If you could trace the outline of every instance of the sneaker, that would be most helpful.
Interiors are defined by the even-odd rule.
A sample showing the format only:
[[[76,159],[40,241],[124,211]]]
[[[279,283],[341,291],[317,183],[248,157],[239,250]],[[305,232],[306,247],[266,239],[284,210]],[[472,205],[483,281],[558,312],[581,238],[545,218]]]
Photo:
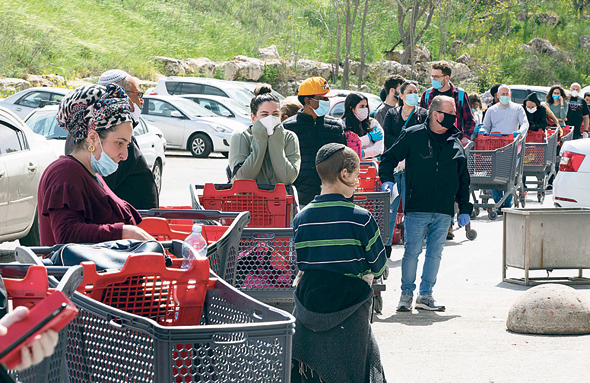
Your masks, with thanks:
[[[435,300],[432,295],[424,295],[422,296],[418,296],[418,297],[415,304],[415,308],[418,309],[422,309],[432,311],[445,311],[445,306],[437,304]]]
[[[396,311],[399,312],[408,312],[412,310],[412,308],[413,296],[405,295],[401,295]]]

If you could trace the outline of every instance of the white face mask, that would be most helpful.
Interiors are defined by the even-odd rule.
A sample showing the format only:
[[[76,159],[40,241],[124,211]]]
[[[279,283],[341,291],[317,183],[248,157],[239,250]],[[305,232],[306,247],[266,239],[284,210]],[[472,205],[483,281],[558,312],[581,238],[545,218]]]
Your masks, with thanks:
[[[273,134],[274,132],[274,128],[281,122],[279,117],[273,116],[274,115],[270,115],[268,116],[263,118],[259,120],[265,127],[269,136]]]
[[[368,117],[369,113],[368,108],[359,108],[358,107],[357,112],[354,113],[357,118],[359,121],[363,121]]]
[[[571,92],[571,96],[573,97],[577,97],[579,95],[578,91],[574,90],[572,91]]]
[[[141,114],[141,107],[129,99],[130,103],[133,106],[134,110],[135,111],[131,112],[131,116],[135,123],[139,122],[139,118]]]
[[[527,106],[527,111],[532,114],[533,114],[537,111],[537,107],[529,108]]]

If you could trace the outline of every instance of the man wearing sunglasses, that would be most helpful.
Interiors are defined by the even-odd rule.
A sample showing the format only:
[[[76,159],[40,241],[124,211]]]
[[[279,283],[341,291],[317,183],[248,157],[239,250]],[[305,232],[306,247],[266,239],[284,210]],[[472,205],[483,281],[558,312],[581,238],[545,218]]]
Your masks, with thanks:
[[[147,209],[159,207],[159,197],[157,187],[151,170],[148,166],[147,162],[140,149],[136,139],[132,135],[132,141],[128,146],[128,156],[126,160],[120,162],[117,171],[104,178],[110,189],[120,198],[130,203],[137,209]],[[143,94],[140,90],[136,78],[121,70],[115,69],[104,72],[100,77],[97,84],[105,86],[115,84],[124,88],[129,100],[134,127],[138,125],[143,103]],[[68,155],[74,142],[69,134],[66,139],[65,152]]]

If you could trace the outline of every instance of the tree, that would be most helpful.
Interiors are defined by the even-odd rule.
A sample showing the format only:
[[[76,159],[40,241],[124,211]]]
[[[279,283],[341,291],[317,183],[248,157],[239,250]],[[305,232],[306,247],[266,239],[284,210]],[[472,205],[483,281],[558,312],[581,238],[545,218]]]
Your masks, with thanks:
[[[345,31],[346,42],[345,45],[345,54],[343,68],[343,73],[341,87],[344,89],[348,88],[349,84],[350,68],[350,59],[352,40],[352,36],[358,10],[360,4],[360,0],[344,0],[344,13],[346,18]]]
[[[429,26],[436,7],[440,0],[397,0],[398,10],[397,14],[398,28],[400,36],[400,41],[390,50],[394,50],[396,46],[402,43],[404,48],[404,52],[400,60],[402,64],[407,64],[411,59],[414,63],[415,44],[420,41],[423,35]],[[417,25],[420,19],[426,15],[426,22],[420,31],[416,34]],[[406,26],[406,18],[409,19]]]

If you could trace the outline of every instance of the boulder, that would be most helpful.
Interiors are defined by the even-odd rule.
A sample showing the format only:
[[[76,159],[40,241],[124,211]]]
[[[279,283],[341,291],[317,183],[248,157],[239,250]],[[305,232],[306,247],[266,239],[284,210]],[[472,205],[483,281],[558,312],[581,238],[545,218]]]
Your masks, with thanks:
[[[558,48],[554,47],[549,41],[541,38],[534,38],[527,44],[531,46],[532,50],[537,52],[551,55],[559,52]]]
[[[272,45],[266,48],[261,48],[258,50],[259,54],[259,59],[264,60],[280,60],[280,55],[279,55],[277,47],[274,45]]]
[[[67,81],[67,86],[72,89],[75,89],[83,86],[94,85],[94,84],[83,79],[75,78],[75,79]]]
[[[66,82],[65,78],[62,76],[54,74],[49,74],[45,75],[42,75],[42,77],[50,82],[54,86],[65,86]]]
[[[401,58],[403,54],[403,50],[395,50],[391,51],[385,51],[385,59],[389,61],[401,62]]]
[[[431,60],[431,55],[428,49],[424,46],[416,46],[415,51],[415,60],[417,63],[422,62],[427,62]]]
[[[0,78],[0,93],[15,93],[30,88],[31,84],[27,81],[22,79],[16,78]]]
[[[239,55],[234,57],[231,61],[222,63],[220,66],[223,70],[224,75],[226,80],[258,81],[264,73],[265,66],[262,60]]]
[[[318,62],[311,60],[305,59],[301,59],[296,62],[297,73],[300,73],[303,78],[315,76],[319,76],[325,79],[330,79],[332,74],[332,66],[326,63]]]
[[[367,73],[370,78],[375,82],[382,84],[385,78],[390,75],[397,74],[401,75],[405,78],[412,78],[412,73],[410,65],[403,65],[398,62],[389,60],[385,60],[376,63],[367,68]]]
[[[536,18],[539,23],[545,23],[554,28],[561,22],[559,18],[556,16],[550,15],[545,13],[541,13],[537,15],[536,14]]]
[[[154,56],[153,59],[162,62],[163,64],[164,71],[167,76],[178,76],[178,75],[182,76],[186,75],[187,70],[191,70],[190,69],[186,62],[182,60],[160,56]]]
[[[216,63],[209,59],[204,57],[201,57],[196,59],[190,58],[186,60],[186,64],[195,76],[208,77],[212,77],[215,75],[216,67]]]
[[[27,80],[33,88],[34,87],[49,86],[53,86],[52,82],[42,76],[38,75],[27,75]]]
[[[517,21],[521,21],[522,22],[527,21],[528,17],[528,14],[526,9],[522,9],[516,16]]]
[[[583,49],[590,50],[590,36],[586,35],[582,35],[579,39],[581,48]]]
[[[586,334],[590,333],[590,300],[580,292],[568,286],[557,284],[544,284],[530,289],[522,294],[514,303],[510,309],[506,323],[508,330],[520,333],[540,334],[563,335]]]
[[[475,61],[475,59],[467,53],[464,53],[455,60],[457,63],[461,63],[467,65],[473,64]]]
[[[518,49],[528,53],[532,53],[533,50],[531,46],[526,44],[523,44],[519,46]]]
[[[367,85],[363,84],[363,86],[362,84],[359,90],[361,92],[368,93],[372,93],[372,91]]]
[[[456,40],[452,42],[450,50],[449,49],[450,54],[455,55],[457,55],[461,49],[465,46],[465,43],[461,40]]]

